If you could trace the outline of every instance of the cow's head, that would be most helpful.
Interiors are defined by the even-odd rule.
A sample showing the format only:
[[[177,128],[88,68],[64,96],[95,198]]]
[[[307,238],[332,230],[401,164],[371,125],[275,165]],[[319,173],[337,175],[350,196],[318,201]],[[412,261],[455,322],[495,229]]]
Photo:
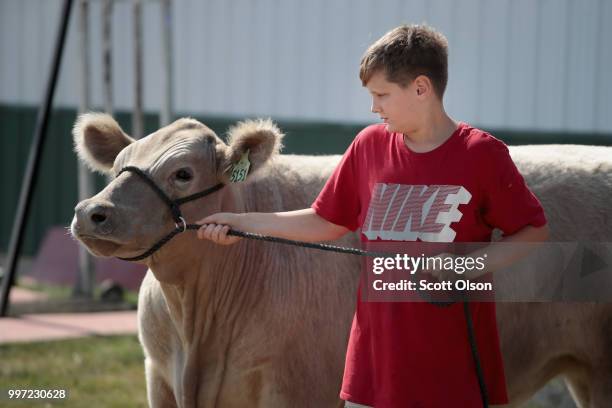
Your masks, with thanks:
[[[213,186],[221,182],[227,185],[233,165],[241,159],[246,151],[251,164],[249,175],[255,172],[280,150],[282,135],[277,127],[269,120],[243,121],[229,130],[229,145],[225,143],[210,129],[196,120],[188,118],[180,119],[140,140],[131,139],[110,115],[90,113],[79,117],[73,129],[75,149],[80,159],[92,169],[108,175],[114,179],[96,196],[77,203],[71,227],[72,233],[96,256],[132,257],[139,255],[148,249],[158,240],[174,228],[175,224],[169,208],[159,195],[136,174],[129,172],[119,174],[124,167],[133,166],[142,170],[172,199],[185,197]],[[223,198],[227,199],[230,188],[226,187],[208,196],[182,205],[181,209],[189,224],[220,209]],[[172,240],[195,240],[195,233],[187,233]],[[170,244],[159,252],[175,250],[182,246]]]

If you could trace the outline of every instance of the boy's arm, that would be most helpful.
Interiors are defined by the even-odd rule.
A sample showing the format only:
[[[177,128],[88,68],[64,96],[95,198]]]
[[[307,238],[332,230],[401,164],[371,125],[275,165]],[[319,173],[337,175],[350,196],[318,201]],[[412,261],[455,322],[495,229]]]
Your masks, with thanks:
[[[476,278],[487,273],[502,269],[514,263],[525,256],[536,247],[533,245],[529,245],[548,240],[549,236],[549,230],[547,225],[536,227],[528,225],[511,235],[507,236],[495,243],[524,243],[527,245],[491,245],[473,252],[468,255],[473,258],[482,257],[485,253],[487,256],[484,270],[475,270],[466,273],[466,277],[470,279]]]
[[[535,243],[546,241],[549,236],[549,230],[547,225],[536,227],[527,225],[515,233],[504,238],[490,245],[461,257],[469,257],[474,259],[486,256],[485,268],[481,270],[473,269],[465,272],[463,277],[467,279],[474,279],[486,274],[506,267],[521,259],[536,247]],[[459,277],[454,271],[443,269],[423,269],[422,271],[430,274],[440,280],[455,279]],[[496,245],[501,242],[518,244],[523,243],[526,245]],[[444,253],[437,256],[444,258],[455,255]]]
[[[199,239],[208,239],[220,244],[232,244],[239,240],[239,237],[226,235],[230,228],[237,230],[288,239],[311,242],[333,240],[339,238],[349,232],[347,228],[330,222],[321,217],[311,208],[301,210],[272,213],[219,213],[211,215],[197,222],[202,225],[197,234]]]

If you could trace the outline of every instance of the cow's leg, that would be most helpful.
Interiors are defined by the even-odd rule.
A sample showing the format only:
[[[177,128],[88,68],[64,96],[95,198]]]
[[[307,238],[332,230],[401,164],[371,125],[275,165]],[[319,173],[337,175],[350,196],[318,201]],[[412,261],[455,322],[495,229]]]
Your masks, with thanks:
[[[168,407],[172,408],[177,406],[174,394],[171,388],[148,357],[145,360],[145,366],[146,382],[148,403],[150,408],[163,408]]]

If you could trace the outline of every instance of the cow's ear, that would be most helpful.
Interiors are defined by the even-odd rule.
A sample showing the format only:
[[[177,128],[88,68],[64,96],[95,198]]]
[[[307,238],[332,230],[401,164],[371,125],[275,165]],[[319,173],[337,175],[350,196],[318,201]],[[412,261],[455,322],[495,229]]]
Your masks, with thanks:
[[[247,159],[249,170],[242,176],[247,177],[259,169],[273,157],[279,153],[282,148],[282,140],[284,136],[278,127],[269,119],[258,119],[240,122],[229,129],[228,134],[228,143],[229,147],[225,149],[223,157],[220,161],[220,168],[224,181],[228,181],[232,178],[232,174],[240,180],[241,176],[240,172],[235,170],[244,168]]]
[[[73,128],[73,138],[75,149],[79,158],[93,170],[103,173],[109,173],[117,156],[125,147],[134,142],[134,140],[124,133],[120,126],[110,115],[98,113],[88,113],[79,116]]]

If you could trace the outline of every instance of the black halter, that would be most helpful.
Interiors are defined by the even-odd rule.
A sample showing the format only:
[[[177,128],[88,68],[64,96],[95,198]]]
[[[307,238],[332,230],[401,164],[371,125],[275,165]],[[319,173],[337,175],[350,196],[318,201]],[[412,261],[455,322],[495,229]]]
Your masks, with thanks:
[[[138,256],[126,258],[117,257],[126,261],[136,261],[144,259],[148,257],[160,248],[176,235],[190,229],[182,215],[180,208],[181,204],[200,198],[204,197],[217,191],[225,185],[220,183],[212,187],[197,193],[181,198],[174,200],[170,199],[166,194],[145,172],[138,168],[133,166],[126,166],[118,173],[116,177],[127,171],[134,173],[141,177],[158,195],[169,207],[175,224],[175,229],[169,233],[152,246],[149,250]]]

